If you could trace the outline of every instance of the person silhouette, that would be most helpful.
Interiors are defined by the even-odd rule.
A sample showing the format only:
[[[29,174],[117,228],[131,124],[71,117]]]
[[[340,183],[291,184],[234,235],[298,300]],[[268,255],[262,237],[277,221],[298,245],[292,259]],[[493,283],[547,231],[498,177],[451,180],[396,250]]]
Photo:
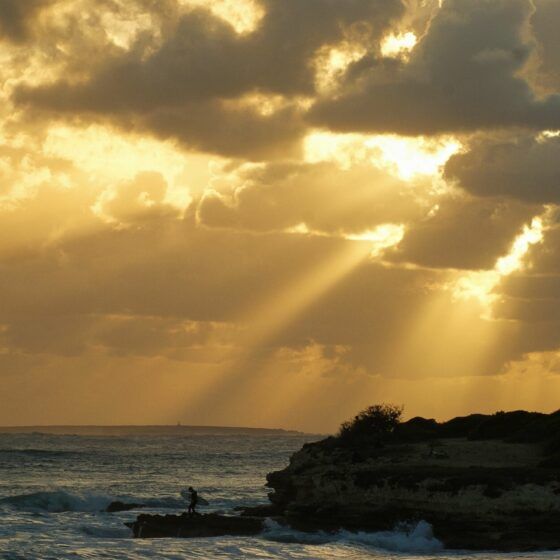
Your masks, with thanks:
[[[188,491],[190,495],[190,502],[188,508],[188,513],[192,515],[196,514],[196,507],[198,500],[198,494],[196,490],[191,486],[189,486]]]

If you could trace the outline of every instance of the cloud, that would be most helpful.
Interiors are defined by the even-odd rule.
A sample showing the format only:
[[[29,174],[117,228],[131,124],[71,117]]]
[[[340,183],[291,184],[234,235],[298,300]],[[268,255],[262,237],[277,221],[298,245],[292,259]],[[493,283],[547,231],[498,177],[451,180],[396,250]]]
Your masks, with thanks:
[[[498,138],[484,138],[473,140],[468,152],[455,155],[445,165],[445,176],[449,179],[456,180],[460,186],[474,195],[481,197],[491,197],[498,196],[516,199],[532,204],[560,202],[560,175],[558,169],[558,163],[560,156],[560,136],[538,137],[531,135],[523,135]]]
[[[0,3],[0,37],[16,43],[20,43],[25,42],[29,38],[34,21],[41,9],[48,5],[53,3],[53,0],[2,0]]]
[[[103,64],[94,64],[92,74],[77,82],[60,79],[46,85],[18,87],[14,99],[21,104],[52,112],[58,116],[87,115],[91,118],[107,118],[124,127],[137,127],[164,137],[176,138],[197,149],[258,159],[282,150],[290,150],[290,144],[297,144],[303,133],[297,98],[315,95],[314,58],[321,47],[338,43],[360,29],[360,34],[375,42],[404,11],[399,0],[351,0],[341,3],[324,0],[268,0],[263,4],[265,13],[257,29],[249,34],[238,34],[231,25],[202,8],[190,9],[183,13],[172,28],[165,28],[164,40],[148,49],[145,41],[138,40],[128,51],[107,50]],[[261,114],[259,106],[247,107],[242,97],[255,93],[282,96],[288,100],[285,107],[270,114]]]
[[[185,148],[218,154],[230,157],[257,160],[281,158],[301,155],[300,143],[305,131],[301,117],[301,110],[293,103],[271,114],[261,114],[254,107],[230,106],[218,100],[186,104],[178,108],[163,108],[141,117],[132,116],[131,122],[148,133],[154,133],[163,138],[173,138],[180,141]]]
[[[0,367],[8,384],[0,408],[3,422],[131,422],[187,420],[202,423],[295,424],[325,430],[324,408],[350,415],[374,394],[381,399],[409,399],[420,413],[455,414],[453,407],[490,406],[488,389],[504,409],[521,401],[506,392],[539,385],[511,379],[524,366],[541,383],[560,345],[560,232],[553,209],[558,203],[560,138],[542,131],[560,126],[554,0],[444,0],[320,0],[261,0],[253,17],[245,3],[162,0],[58,0],[54,2],[0,0],[0,33],[4,49],[0,119]],[[406,53],[383,57],[380,46],[387,36],[415,32],[417,45]],[[391,238],[387,245],[375,238],[384,232]],[[269,399],[272,382],[279,398]],[[535,409],[551,401],[535,400]]]
[[[302,224],[312,231],[334,234],[363,232],[385,223],[402,223],[421,218],[429,208],[429,181],[420,179],[415,183],[406,182],[390,175],[385,171],[366,164],[357,164],[348,169],[342,169],[334,163],[298,164],[284,164],[276,163],[248,170],[239,177],[241,186],[232,193],[209,193],[202,200],[198,208],[198,216],[202,224],[212,227],[224,227],[260,231],[269,231],[293,228]]]
[[[538,65],[536,73],[536,81],[538,85],[549,91],[560,91],[560,38],[557,32],[557,23],[560,18],[560,4],[555,0],[536,0],[534,2],[536,9],[531,19],[532,30],[538,42]]]
[[[499,334],[500,344],[480,356],[473,350],[485,340],[487,326],[477,307],[469,304],[461,321],[449,331],[450,309],[455,309],[452,293],[438,289],[450,277],[446,270],[391,268],[366,257],[325,293],[319,293],[317,299],[305,302],[304,313],[295,313],[258,346],[256,354],[251,349],[251,313],[265,303],[266,316],[258,315],[260,321],[275,323],[274,304],[286,290],[306,290],[305,282],[324,272],[324,262],[333,263],[359,242],[329,237],[282,234],[259,234],[199,229],[191,222],[166,219],[147,227],[105,231],[63,240],[47,249],[1,268],[0,288],[4,302],[0,316],[10,348],[22,352],[75,356],[82,355],[85,360],[95,349],[117,356],[163,356],[184,361],[206,359],[213,353],[227,359],[239,352],[247,352],[243,377],[257,371],[259,362],[279,348],[302,348],[312,342],[328,348],[345,347],[344,353],[337,353],[336,362],[365,372],[391,377],[412,377],[491,374],[499,370],[506,362],[545,344],[525,335],[524,328],[507,322],[491,325]],[[422,317],[430,317],[430,323],[410,339]],[[221,331],[203,326],[216,323],[225,325]],[[453,338],[462,324],[461,340]],[[438,312],[428,311],[436,300]],[[418,343],[423,347],[423,355],[418,354]]]
[[[545,232],[543,243],[536,245],[530,253],[526,269],[510,276],[503,280],[499,288],[500,298],[495,310],[497,317],[528,323],[532,325],[541,324],[540,329],[545,340],[552,336],[556,342],[556,346],[548,346],[548,350],[555,348],[560,344],[559,330],[560,320],[560,229],[557,223],[552,223]]]
[[[203,9],[192,9],[183,14],[158,48],[146,57],[141,44],[137,44],[129,51],[113,57],[81,87],[62,82],[27,92],[29,99],[58,109],[100,111],[110,112],[124,110],[147,111],[151,109],[214,98],[229,99],[254,90],[290,95],[297,94],[304,95],[314,93],[314,76],[309,65],[319,47],[341,41],[350,30],[352,25],[363,24],[374,37],[382,34],[390,22],[402,13],[401,3],[395,0],[382,0],[373,3],[365,0],[349,0],[343,4],[324,0],[310,0],[304,3],[293,0],[269,0],[264,3],[265,14],[257,30],[247,35],[240,35],[227,23]]]
[[[93,207],[97,214],[108,220],[118,222],[122,224],[146,221],[166,217],[179,217],[180,210],[165,200],[167,192],[167,184],[163,176],[157,172],[141,172],[133,180],[124,182],[117,186],[103,191],[99,196]]]
[[[438,200],[436,209],[424,219],[413,222],[403,240],[392,252],[390,257],[398,262],[414,263],[422,266],[476,270],[493,268],[497,259],[508,253],[513,239],[521,230],[524,224],[529,223],[534,215],[539,214],[539,207],[499,198],[476,198],[468,196],[451,195]]]
[[[348,72],[345,90],[319,102],[310,112],[310,122],[339,131],[389,132],[411,135],[453,133],[509,127],[523,127],[536,129],[560,127],[560,94],[538,98],[521,74],[534,45],[527,37],[526,27],[533,10],[530,0],[446,0],[431,22],[427,31],[410,55],[409,62],[381,60],[374,55],[357,62]]]

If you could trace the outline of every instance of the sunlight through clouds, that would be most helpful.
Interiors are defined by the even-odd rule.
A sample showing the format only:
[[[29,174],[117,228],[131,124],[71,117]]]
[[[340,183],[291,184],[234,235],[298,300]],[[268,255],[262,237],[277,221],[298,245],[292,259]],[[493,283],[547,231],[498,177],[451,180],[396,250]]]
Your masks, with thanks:
[[[410,180],[419,175],[436,175],[448,159],[460,150],[461,146],[460,142],[454,139],[447,138],[437,139],[415,138],[406,138],[393,135],[383,135],[369,136],[354,134],[335,134],[324,132],[313,132],[306,137],[304,147],[306,160],[310,162],[329,161],[335,161],[344,168],[348,168],[359,162],[367,162],[375,166],[389,170],[399,177],[405,180]]]
[[[128,397],[127,389],[136,369],[153,384],[158,400],[144,416],[142,410],[149,388],[131,406],[136,421],[157,423],[184,408],[184,422],[214,421],[289,422],[290,410],[316,399],[316,410],[302,413],[298,426],[330,429],[347,413],[378,395],[407,395],[413,410],[449,396],[455,404],[437,402],[431,410],[440,415],[475,404],[482,390],[505,394],[504,385],[533,387],[535,406],[551,402],[537,395],[547,371],[557,368],[560,315],[560,247],[558,169],[560,158],[560,88],[556,30],[548,27],[550,2],[473,0],[106,0],[5,0],[14,10],[0,10],[0,261],[1,272],[0,363],[9,396],[23,375],[31,393],[28,409],[16,410],[18,422],[31,422],[42,405],[41,376],[58,372],[75,393],[75,409],[90,401],[89,387],[114,375],[116,391],[96,421],[107,422]],[[47,409],[64,410],[62,397],[53,389]],[[540,380],[525,384],[515,376],[524,368]],[[321,418],[321,407],[338,407],[330,419]],[[522,402],[510,390],[499,404]],[[454,379],[464,396],[453,398]],[[268,390],[276,378],[277,402]]]
[[[348,234],[344,237],[348,239],[358,241],[366,241],[371,243],[373,247],[371,255],[376,257],[382,254],[384,250],[398,245],[404,236],[405,232],[405,227],[401,224],[383,224],[373,230],[357,234]]]
[[[221,18],[229,23],[235,30],[239,34],[251,33],[256,29],[265,12],[261,5],[255,0],[212,0],[212,3],[207,0],[179,0],[180,4],[187,7],[194,6],[203,7],[208,9],[216,16]]]
[[[417,36],[412,32],[404,32],[406,33],[394,34],[390,34],[382,40],[381,47],[381,54],[386,57],[392,57],[401,55],[403,53],[407,53],[413,49],[417,42]]]
[[[52,157],[67,158],[89,175],[92,181],[107,182],[112,183],[129,179],[142,171],[157,171],[166,179],[168,186],[166,201],[183,210],[191,203],[193,192],[201,192],[210,185],[215,178],[216,171],[228,161],[218,157],[195,153],[189,154],[180,151],[170,142],[164,142],[149,138],[117,133],[105,127],[92,125],[87,128],[78,129],[65,126],[51,126],[43,145],[44,152]]]
[[[318,55],[315,62],[316,72],[316,84],[320,92],[326,93],[332,90],[336,89],[337,84],[350,64],[360,59],[367,51],[364,45],[354,44],[345,42],[341,45],[325,48]]]
[[[486,315],[490,317],[492,303],[499,297],[494,291],[502,278],[523,269],[525,257],[530,250],[531,246],[542,242],[547,220],[551,212],[549,211],[542,216],[538,216],[533,219],[530,225],[525,225],[522,232],[514,240],[510,252],[499,258],[492,270],[470,272],[461,276],[454,284],[452,290],[455,297],[460,300],[478,299],[486,308]]]

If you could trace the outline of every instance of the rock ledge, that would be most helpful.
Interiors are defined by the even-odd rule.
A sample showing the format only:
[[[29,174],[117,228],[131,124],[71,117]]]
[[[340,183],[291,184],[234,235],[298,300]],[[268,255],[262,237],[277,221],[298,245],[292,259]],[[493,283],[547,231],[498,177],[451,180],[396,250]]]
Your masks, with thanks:
[[[306,445],[292,456],[288,468],[268,475],[268,486],[273,489],[270,499],[291,526],[303,530],[390,530],[399,522],[425,520],[433,526],[435,536],[448,548],[480,550],[524,551],[560,548],[560,412],[549,415],[519,411],[488,416],[474,415],[440,424],[433,420],[417,418],[401,424],[383,442],[377,437],[333,437]]]
[[[260,533],[263,529],[263,518],[230,516],[215,514],[203,514],[189,515],[185,513],[181,515],[158,515],[142,514],[138,516],[136,521],[125,524],[133,530],[134,538],[161,538],[165,537],[180,538],[213,537],[227,535],[234,536],[248,536]]]

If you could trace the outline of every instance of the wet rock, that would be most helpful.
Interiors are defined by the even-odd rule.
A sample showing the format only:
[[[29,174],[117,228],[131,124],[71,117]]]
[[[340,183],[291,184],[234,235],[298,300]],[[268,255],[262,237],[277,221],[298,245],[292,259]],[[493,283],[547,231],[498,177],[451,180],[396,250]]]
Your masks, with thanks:
[[[260,517],[264,518],[269,517],[275,517],[281,515],[282,512],[281,509],[273,504],[262,504],[264,505],[252,506],[243,506],[235,507],[233,511],[239,512],[240,516]]]
[[[105,511],[112,513],[142,508],[146,507],[145,504],[133,503],[127,503],[120,501],[112,501],[108,506]]]
[[[180,515],[156,515],[142,514],[138,516],[135,522],[126,523],[133,531],[134,538],[162,538],[166,537],[179,538],[189,538],[212,537],[228,535],[233,536],[248,536],[258,534],[263,530],[265,520],[261,518],[242,516],[230,516],[215,514],[200,514],[190,515],[186,513]]]

